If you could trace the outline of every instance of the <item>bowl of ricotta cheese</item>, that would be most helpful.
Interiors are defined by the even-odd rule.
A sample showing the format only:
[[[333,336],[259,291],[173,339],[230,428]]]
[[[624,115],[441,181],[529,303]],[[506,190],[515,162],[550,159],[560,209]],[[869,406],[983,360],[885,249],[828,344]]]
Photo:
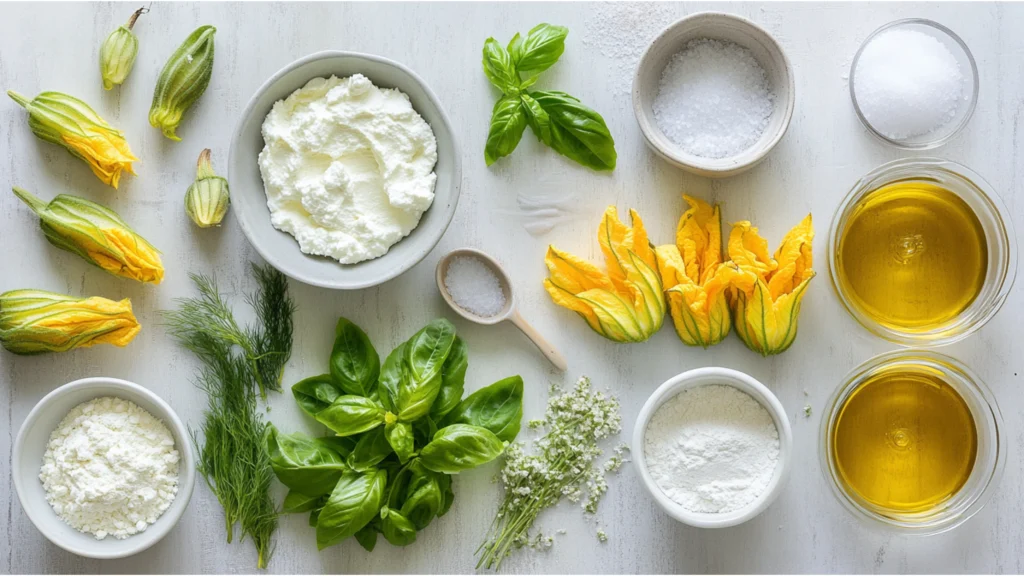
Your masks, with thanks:
[[[248,240],[266,261],[290,277],[309,284],[336,289],[357,289],[378,285],[405,272],[424,258],[443,236],[456,210],[461,182],[461,155],[447,116],[436,96],[415,73],[398,63],[377,56],[329,50],[308,56],[283,68],[259,88],[244,111],[232,139],[229,166],[234,214]]]

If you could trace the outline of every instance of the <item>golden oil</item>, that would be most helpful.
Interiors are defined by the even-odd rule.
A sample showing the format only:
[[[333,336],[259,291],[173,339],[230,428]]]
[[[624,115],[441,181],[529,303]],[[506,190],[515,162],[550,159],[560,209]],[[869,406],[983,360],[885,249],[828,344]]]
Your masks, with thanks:
[[[933,369],[905,366],[871,376],[849,394],[839,411],[830,433],[833,460],[840,479],[847,489],[875,507],[903,513],[928,511],[953,496],[967,481],[974,466],[977,452],[977,429],[969,407],[960,394]]]
[[[966,202],[953,192],[933,183],[918,181],[901,181],[884,186],[869,193],[855,206],[839,239],[837,268],[843,291],[857,308],[881,325],[905,331],[924,331],[940,327],[954,319],[972,303],[982,289],[988,264],[988,252],[984,229],[976,214]]]

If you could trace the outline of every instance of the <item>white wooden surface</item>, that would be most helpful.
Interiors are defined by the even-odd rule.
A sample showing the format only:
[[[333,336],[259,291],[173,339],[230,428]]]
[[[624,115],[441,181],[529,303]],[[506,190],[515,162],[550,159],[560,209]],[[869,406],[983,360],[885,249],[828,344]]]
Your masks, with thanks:
[[[95,54],[104,36],[136,7],[124,4],[0,4],[0,86],[29,94],[59,89],[83,98],[123,131],[142,162],[117,192],[104,186],[76,158],[31,136],[23,111],[11,101],[0,99],[0,189],[18,184],[47,198],[65,191],[109,204],[163,251],[167,280],[156,287],[115,278],[45,243],[35,218],[13,195],[0,190],[0,291],[32,287],[82,295],[131,298],[144,329],[128,349],[100,348],[24,359],[0,351],[0,572],[250,572],[256,567],[252,544],[225,544],[220,507],[205,486],[198,484],[189,509],[173,533],[144,554],[113,562],[79,558],[54,547],[34,529],[14,495],[9,472],[13,439],[32,405],[53,388],[82,376],[107,375],[137,381],[163,396],[187,422],[198,424],[205,397],[189,382],[195,361],[172,344],[158,323],[157,312],[191,291],[186,272],[215,272],[243,310],[240,294],[252,287],[244,268],[255,255],[231,217],[221,229],[200,231],[186,219],[181,202],[200,149],[211,146],[217,171],[226,172],[227,148],[236,117],[254,90],[271,74],[298,57],[327,48],[380,54],[407,64],[430,84],[446,107],[463,144],[464,190],[454,222],[437,249],[409,273],[376,289],[337,292],[291,283],[297,304],[295,352],[285,374],[288,383],[325,370],[335,316],[344,314],[366,329],[380,350],[388,350],[435,315],[450,317],[470,343],[469,390],[516,372],[527,381],[526,418],[541,416],[548,384],[586,374],[621,397],[627,441],[637,412],[651,391],[668,377],[695,366],[721,365],[746,371],[771,387],[792,415],[796,451],[792,479],[770,510],[741,527],[710,532],[681,526],[656,509],[629,466],[615,479],[598,518],[611,539],[602,545],[577,509],[565,504],[539,519],[544,530],[567,529],[548,553],[521,552],[506,563],[508,572],[943,572],[1024,570],[1024,475],[1020,455],[1024,436],[1019,319],[1024,311],[1018,288],[994,321],[965,342],[943,349],[974,368],[994,391],[1004,414],[1010,454],[1005,476],[990,505],[957,531],[927,538],[910,538],[856,524],[835,501],[818,468],[818,424],[824,401],[848,369],[890,347],[854,325],[833,296],[824,267],[824,240],[834,207],[859,175],[902,154],[872,139],[853,116],[846,79],[850,59],[864,36],[896,17],[925,16],[950,26],[968,42],[980,67],[981,93],[974,118],[964,133],[936,154],[970,165],[1001,191],[1018,229],[1024,232],[1018,132],[1024,103],[1024,6],[1004,4],[713,4],[698,2],[648,7],[657,26],[698,10],[719,9],[746,15],[770,30],[785,48],[796,70],[797,106],[789,133],[761,167],[731,180],[713,181],[684,174],[656,158],[644,145],[630,109],[628,63],[610,57],[589,25],[608,5],[527,3],[387,4],[159,4],[136,25],[142,48],[133,73],[121,91],[102,91]],[[596,224],[608,204],[639,209],[655,242],[670,242],[685,192],[722,203],[725,220],[753,219],[773,244],[809,210],[815,215],[817,277],[805,299],[799,338],[788,353],[766,360],[746,350],[735,336],[709,351],[687,349],[668,325],[646,344],[613,344],[596,336],[573,314],[553,306],[541,287],[547,243],[597,259]],[[495,93],[480,70],[480,48],[488,34],[504,41],[542,21],[564,24],[571,30],[563,59],[543,77],[540,85],[570,91],[603,114],[616,140],[620,162],[610,176],[580,168],[538,145],[528,133],[514,155],[488,170],[481,155]],[[370,556],[351,541],[318,554],[304,514],[282,518],[271,572],[468,572],[499,496],[492,467],[457,478],[455,507],[404,550],[382,545]],[[523,313],[567,353],[569,373],[558,375],[512,326],[482,327],[468,324],[446,309],[433,284],[433,267],[444,250],[462,246],[482,248],[501,260],[515,279]],[[169,142],[146,123],[152,88],[165,57],[199,24],[217,25],[217,53],[212,85],[178,130],[184,142]],[[537,238],[525,231],[518,202],[539,197],[559,199],[569,210],[562,224]],[[268,417],[283,430],[313,429],[287,394],[274,397]]]

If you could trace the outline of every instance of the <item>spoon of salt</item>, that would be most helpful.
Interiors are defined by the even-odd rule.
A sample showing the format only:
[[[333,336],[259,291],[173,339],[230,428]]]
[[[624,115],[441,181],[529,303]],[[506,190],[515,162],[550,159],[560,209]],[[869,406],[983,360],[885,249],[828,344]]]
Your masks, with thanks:
[[[524,319],[517,309],[511,281],[499,263],[483,252],[469,248],[460,248],[452,251],[441,258],[436,269],[436,282],[441,295],[450,307],[462,317],[478,324],[491,325],[507,320],[511,322],[531,340],[555,367],[562,371],[567,370],[567,363],[562,354]]]

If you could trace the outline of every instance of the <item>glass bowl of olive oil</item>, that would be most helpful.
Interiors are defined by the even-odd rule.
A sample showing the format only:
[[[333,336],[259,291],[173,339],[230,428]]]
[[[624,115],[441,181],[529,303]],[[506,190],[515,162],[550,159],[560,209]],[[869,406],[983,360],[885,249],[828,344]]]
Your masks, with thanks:
[[[912,349],[881,354],[854,369],[832,396],[821,424],[821,467],[839,502],[856,516],[908,533],[933,534],[953,529],[978,512],[987,502],[1002,475],[1006,457],[1006,445],[1001,414],[989,389],[966,367],[954,359],[928,350]]]
[[[958,341],[981,327],[999,311],[1015,280],[1017,264],[1016,241],[1008,211],[990,185],[975,172],[954,162],[930,158],[910,158],[887,163],[863,177],[846,196],[833,217],[828,239],[828,266],[832,283],[842,304],[862,326],[885,339],[908,346],[938,346]]]

